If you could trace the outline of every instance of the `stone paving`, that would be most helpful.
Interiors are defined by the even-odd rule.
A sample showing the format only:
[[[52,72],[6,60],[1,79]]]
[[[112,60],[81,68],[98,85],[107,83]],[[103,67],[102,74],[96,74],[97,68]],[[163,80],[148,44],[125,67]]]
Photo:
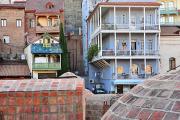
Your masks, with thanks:
[[[105,114],[102,118],[102,120],[180,120],[180,70],[176,70],[163,75],[158,75],[145,81],[144,83],[140,84],[135,87],[129,92],[125,94],[120,98],[112,106]]]

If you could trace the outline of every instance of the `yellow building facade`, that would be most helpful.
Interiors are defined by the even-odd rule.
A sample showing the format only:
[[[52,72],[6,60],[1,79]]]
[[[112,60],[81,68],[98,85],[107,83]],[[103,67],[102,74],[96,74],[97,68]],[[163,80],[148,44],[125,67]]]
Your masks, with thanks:
[[[161,20],[160,18],[161,25],[180,25],[180,0],[159,0],[157,1],[161,3],[160,11],[161,15]]]

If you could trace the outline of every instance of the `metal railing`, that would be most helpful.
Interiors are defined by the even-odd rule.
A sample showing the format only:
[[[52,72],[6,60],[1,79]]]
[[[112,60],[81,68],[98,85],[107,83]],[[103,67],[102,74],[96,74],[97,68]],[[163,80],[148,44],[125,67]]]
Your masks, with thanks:
[[[115,55],[120,56],[129,56],[130,55],[130,51],[128,50],[117,50],[117,54]]]
[[[131,54],[132,56],[139,55],[144,55],[144,50],[131,50]]]
[[[32,68],[38,70],[61,70],[61,63],[60,62],[58,63],[34,63],[32,64]]]
[[[113,50],[102,50],[102,56],[115,56],[115,51]]]

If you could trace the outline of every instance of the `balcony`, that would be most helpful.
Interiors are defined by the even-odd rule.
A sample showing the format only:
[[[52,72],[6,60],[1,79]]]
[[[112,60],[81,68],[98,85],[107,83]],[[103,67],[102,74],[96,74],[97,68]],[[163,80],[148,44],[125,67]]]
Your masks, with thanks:
[[[164,25],[168,25],[166,26],[170,25],[168,26],[176,25],[180,25],[180,22],[162,22],[159,24]]]
[[[160,14],[178,14],[178,12],[177,8],[173,7],[169,8],[170,7],[166,8],[161,8],[160,10]]]
[[[144,30],[144,23],[140,24],[129,24],[131,25],[127,24],[116,24],[114,27],[114,24],[102,24],[102,30]],[[146,24],[145,26],[145,30],[158,30],[159,29],[159,25],[155,24]]]
[[[130,55],[130,51],[128,50],[117,50],[117,56],[129,56]]]
[[[61,64],[59,63],[33,63],[32,65],[32,69],[35,70],[61,70]]]
[[[36,33],[42,33],[46,32],[51,33],[55,33],[59,32],[59,26],[36,26]]]
[[[142,50],[131,50],[131,55],[134,56],[140,56],[144,55],[144,51]]]

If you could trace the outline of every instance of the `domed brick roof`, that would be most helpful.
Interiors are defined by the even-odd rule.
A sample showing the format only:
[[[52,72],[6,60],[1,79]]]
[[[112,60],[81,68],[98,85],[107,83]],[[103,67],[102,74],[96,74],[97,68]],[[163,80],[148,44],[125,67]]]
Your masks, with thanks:
[[[117,100],[105,114],[102,118],[102,120],[180,120],[180,70],[175,70],[177,71],[170,72],[166,74],[156,76],[147,80],[133,88],[130,92],[126,93],[120,98]]]

